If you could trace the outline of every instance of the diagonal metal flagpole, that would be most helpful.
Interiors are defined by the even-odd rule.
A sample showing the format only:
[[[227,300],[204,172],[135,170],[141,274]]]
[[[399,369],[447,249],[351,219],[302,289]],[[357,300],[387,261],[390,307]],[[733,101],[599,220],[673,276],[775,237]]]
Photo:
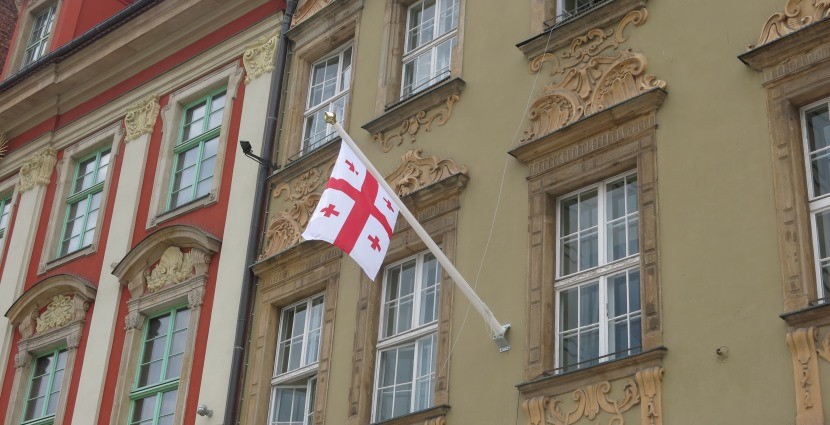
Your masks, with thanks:
[[[505,336],[511,324],[502,325],[495,317],[487,305],[483,302],[461,274],[411,213],[398,196],[391,197],[408,223],[425,244],[441,265],[447,272],[464,295],[468,298],[472,305],[482,316],[487,323],[491,331],[491,336],[501,352],[508,351],[511,347]],[[342,139],[355,153],[362,162],[366,165],[367,169],[383,188],[390,194],[396,193],[379,173],[343,128],[337,121],[336,115],[331,112],[325,112],[325,121],[334,127]]]

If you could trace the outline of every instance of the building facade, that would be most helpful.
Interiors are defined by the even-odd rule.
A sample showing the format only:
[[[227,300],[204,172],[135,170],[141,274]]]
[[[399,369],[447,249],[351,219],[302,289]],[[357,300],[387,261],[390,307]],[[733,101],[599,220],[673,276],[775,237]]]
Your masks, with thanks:
[[[6,424],[444,425],[448,424],[828,424],[830,353],[828,192],[830,183],[830,4],[823,0],[749,0],[687,2],[660,0],[532,0],[504,2],[473,0],[134,1],[22,1],[0,84],[0,123],[6,155],[0,161],[0,325],[0,414]],[[331,110],[500,321],[509,324],[509,351],[499,351],[487,327],[411,227],[399,218],[382,269],[374,281],[335,246],[300,237],[312,213],[322,209],[344,221],[331,206],[317,205],[342,143],[323,115]],[[242,154],[241,140],[265,156],[257,166]]]

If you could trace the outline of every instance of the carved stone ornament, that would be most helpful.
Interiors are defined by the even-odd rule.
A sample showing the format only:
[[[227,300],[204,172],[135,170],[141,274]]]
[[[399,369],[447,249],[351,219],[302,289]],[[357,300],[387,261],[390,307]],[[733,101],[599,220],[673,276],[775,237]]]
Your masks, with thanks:
[[[274,218],[269,224],[266,230],[266,247],[259,259],[263,259],[283,251],[300,242],[302,232],[305,228],[320,198],[322,191],[334,165],[334,159],[327,164],[310,170],[293,180],[276,186],[272,192],[272,198],[287,203],[289,207],[275,213]]]
[[[9,141],[8,136],[4,133],[0,133],[0,160],[4,158],[6,155],[8,147]]]
[[[444,416],[440,416],[435,418],[427,419],[424,423],[424,425],[445,425],[446,421]]]
[[[74,307],[72,301],[72,297],[65,295],[56,295],[47,306],[45,310],[41,313],[37,319],[36,332],[40,334],[50,329],[64,326],[72,320],[74,315]]]
[[[581,36],[572,40],[570,46],[558,52],[545,53],[530,61],[530,73],[539,73],[546,63],[550,63],[552,67],[550,74],[553,80],[544,87],[541,94],[530,107],[528,114],[530,125],[520,143],[529,142],[652,89],[666,87],[666,82],[646,74],[647,60],[644,55],[620,47],[627,39],[625,32],[629,25],[641,26],[649,15],[644,7],[630,12],[614,27],[593,29]]]
[[[198,287],[191,290],[188,294],[188,305],[189,309],[194,309],[199,308],[203,305],[205,292],[204,287]]]
[[[16,369],[22,369],[27,368],[31,365],[32,357],[28,352],[22,351],[18,351],[14,357],[14,365]]]
[[[47,185],[51,179],[52,172],[57,160],[57,154],[55,148],[47,147],[27,158],[21,168],[19,175],[20,176],[19,187],[20,192],[25,192],[32,189],[38,185]]]
[[[273,71],[274,67],[274,60],[279,34],[277,29],[273,32],[261,37],[254,43],[248,46],[244,52],[243,57],[243,63],[247,74],[245,80],[246,84],[266,73]]]
[[[125,317],[125,330],[129,331],[132,330],[142,330],[146,317],[138,312],[129,312]]]
[[[803,27],[811,24],[823,19],[830,17],[830,0],[788,0],[785,6],[783,13],[775,13],[769,18],[763,27],[761,35],[756,45],[750,45],[747,49],[752,49],[758,46],[763,45],[796,31]]]
[[[158,95],[151,95],[145,99],[136,103],[128,109],[124,121],[125,133],[125,141],[128,142],[136,139],[145,134],[152,132],[160,110]]]
[[[193,248],[190,252],[184,253],[177,247],[169,247],[164,252],[157,265],[151,270],[146,273],[146,283],[147,291],[152,293],[157,291],[168,285],[181,283],[195,274],[206,271],[206,268],[199,270],[195,270],[196,265],[204,265],[209,263],[209,258],[204,253],[197,249]]]
[[[401,123],[396,129],[385,132],[380,132],[372,134],[373,140],[379,144],[383,152],[389,152],[395,146],[399,146],[408,138],[412,144],[416,141],[416,137],[422,127],[426,132],[431,131],[433,123],[439,126],[443,126],[451,117],[454,105],[460,100],[460,94],[453,94],[437,107],[432,109],[420,111],[401,122]]]
[[[814,327],[795,329],[787,334],[786,340],[791,352],[796,393],[796,424],[818,424],[823,423],[823,409],[821,399],[821,390],[819,384],[816,343],[818,339],[818,329]]]
[[[318,12],[326,6],[330,4],[334,0],[306,0],[302,2],[294,16],[292,22],[292,26],[296,25],[306,20]]]
[[[386,179],[399,196],[405,196],[421,188],[458,174],[467,174],[467,168],[464,166],[458,166],[453,160],[447,159],[443,160],[435,156],[421,157],[422,148],[409,150],[401,159],[401,163],[398,168],[387,176]]]
[[[77,332],[73,332],[66,337],[67,345],[67,350],[76,350],[80,345],[81,337],[82,335],[80,331],[75,331]]]

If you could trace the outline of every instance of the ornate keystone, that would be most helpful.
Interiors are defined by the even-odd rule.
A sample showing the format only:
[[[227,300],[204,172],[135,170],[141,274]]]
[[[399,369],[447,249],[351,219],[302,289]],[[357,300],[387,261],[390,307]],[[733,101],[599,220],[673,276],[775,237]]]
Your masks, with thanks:
[[[155,292],[167,285],[181,283],[194,275],[194,266],[200,265],[199,270],[203,272],[207,270],[205,266],[207,256],[201,251],[194,248],[188,253],[183,253],[179,247],[169,247],[164,252],[158,264],[150,271],[146,272],[146,284],[148,292]]]
[[[125,141],[128,142],[136,139],[145,134],[152,132],[159,113],[159,97],[156,95],[151,95],[145,99],[136,103],[128,109],[124,119],[125,133]]]
[[[36,332],[40,334],[50,329],[64,326],[72,320],[75,314],[72,297],[65,295],[56,295],[47,306],[45,311],[39,315],[37,319]]]
[[[277,41],[279,37],[278,29],[271,33],[261,37],[254,43],[248,46],[244,52],[243,57],[243,63],[247,74],[245,80],[246,84],[266,73],[273,71],[274,67],[274,59],[276,51]]]
[[[25,192],[34,188],[39,185],[47,185],[50,181],[52,172],[57,160],[55,148],[47,147],[27,158],[20,170],[20,174],[19,188],[20,192]]]
[[[458,174],[467,174],[467,168],[464,166],[458,166],[455,161],[448,159],[441,159],[435,156],[421,157],[422,148],[409,150],[401,159],[401,163],[398,168],[387,176],[386,179],[394,189],[397,195],[404,196],[416,191],[421,188]]]

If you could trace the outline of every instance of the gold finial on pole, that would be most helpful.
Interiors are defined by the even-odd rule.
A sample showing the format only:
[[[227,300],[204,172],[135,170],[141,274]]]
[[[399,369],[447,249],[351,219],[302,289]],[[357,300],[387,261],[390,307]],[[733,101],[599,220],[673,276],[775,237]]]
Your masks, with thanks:
[[[334,125],[337,121],[336,113],[328,111],[330,112],[325,112],[324,117],[324,121],[329,124]]]

